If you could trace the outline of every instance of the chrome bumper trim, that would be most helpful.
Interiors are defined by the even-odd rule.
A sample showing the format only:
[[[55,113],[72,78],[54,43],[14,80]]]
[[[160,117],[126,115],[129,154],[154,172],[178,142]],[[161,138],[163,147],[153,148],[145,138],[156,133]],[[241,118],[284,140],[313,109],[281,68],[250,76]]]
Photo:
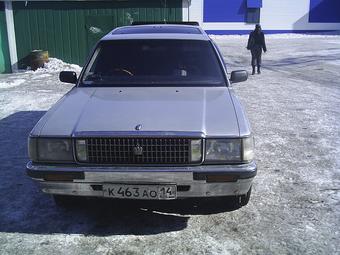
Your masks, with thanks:
[[[253,178],[248,179],[241,179],[236,182],[220,183],[209,183],[194,181],[189,182],[181,183],[181,185],[190,185],[190,189],[187,191],[177,191],[177,198],[202,197],[226,196],[241,195],[246,194],[251,187]],[[103,190],[94,190],[92,185],[98,185],[98,183],[72,182],[69,183],[65,182],[40,182],[40,185],[43,192],[51,194],[69,195],[80,196],[103,197]],[[147,184],[142,182],[138,182],[138,184]],[[118,184],[123,182],[113,182]],[[157,184],[163,183],[158,181]],[[150,184],[150,181],[146,183]],[[154,181],[151,183],[156,183]]]
[[[29,175],[36,172],[51,174],[58,172],[64,172],[83,173],[83,178],[67,182],[51,181],[46,181],[42,178],[33,178],[39,182],[44,193],[69,195],[102,197],[104,193],[100,190],[94,189],[92,185],[101,185],[105,183],[130,184],[155,184],[170,183],[179,186],[190,186],[189,191],[178,191],[177,195],[179,198],[190,197],[199,197],[222,196],[241,195],[247,193],[256,174],[257,169],[255,162],[242,165],[206,165],[182,167],[109,167],[79,166],[80,165],[37,165],[30,162],[27,165],[27,171]],[[194,173],[231,175],[235,175],[238,177],[236,182],[229,182],[207,183],[206,180],[194,180]]]

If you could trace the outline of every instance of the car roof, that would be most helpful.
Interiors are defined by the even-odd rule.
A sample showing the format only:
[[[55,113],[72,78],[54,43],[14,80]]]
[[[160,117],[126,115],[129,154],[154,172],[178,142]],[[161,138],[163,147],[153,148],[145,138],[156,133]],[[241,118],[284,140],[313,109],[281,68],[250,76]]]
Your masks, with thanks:
[[[101,39],[105,41],[110,40],[136,39],[172,39],[195,40],[204,40],[206,41],[210,39],[203,29],[198,26],[189,25],[159,24],[153,24],[151,25],[139,25],[119,27],[113,30]]]

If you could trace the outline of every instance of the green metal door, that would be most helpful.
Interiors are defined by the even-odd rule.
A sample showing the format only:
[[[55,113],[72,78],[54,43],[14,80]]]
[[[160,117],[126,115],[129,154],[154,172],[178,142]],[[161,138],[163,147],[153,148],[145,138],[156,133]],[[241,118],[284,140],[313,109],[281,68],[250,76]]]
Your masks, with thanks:
[[[4,7],[4,3],[2,2],[0,2],[0,73],[10,72],[11,68],[10,67],[10,62],[8,44],[7,33],[6,24]]]
[[[114,26],[112,19],[112,16],[108,15],[103,15],[99,16],[95,15],[86,15],[85,18],[85,24],[87,35],[87,46],[91,46],[95,45],[97,41],[111,31]]]
[[[83,65],[86,58],[90,50],[101,37],[117,26],[128,25],[133,21],[163,21],[164,19],[168,21],[182,21],[182,0],[134,0],[116,1],[53,1],[37,2],[33,1],[23,2],[13,2],[15,29],[17,45],[18,59],[23,59],[31,51],[37,49],[48,50],[51,57],[57,57],[67,62]]]

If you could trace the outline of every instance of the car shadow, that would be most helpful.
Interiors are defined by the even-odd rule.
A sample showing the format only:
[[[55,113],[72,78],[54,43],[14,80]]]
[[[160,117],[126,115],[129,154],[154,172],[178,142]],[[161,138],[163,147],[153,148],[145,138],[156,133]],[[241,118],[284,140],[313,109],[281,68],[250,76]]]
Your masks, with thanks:
[[[309,64],[313,64],[316,62],[324,61],[331,62],[339,59],[338,55],[331,56],[317,55],[312,55],[314,56],[307,55],[309,56],[292,57],[284,58],[279,61],[273,60],[266,60],[266,68],[268,69],[273,68],[273,70],[278,67],[286,66],[305,65]]]
[[[231,211],[236,209],[228,199],[191,199],[167,201],[161,201],[94,199],[77,199],[71,207],[66,209],[57,207],[50,195],[43,194],[35,183],[26,176],[25,165],[28,161],[27,150],[27,136],[32,128],[45,112],[41,111],[23,111],[15,113],[0,120],[0,178],[1,182],[0,189],[0,232],[17,233],[51,234],[56,233],[94,235],[102,236],[131,234],[138,235],[148,235],[181,230],[186,228],[190,215],[206,215]]]

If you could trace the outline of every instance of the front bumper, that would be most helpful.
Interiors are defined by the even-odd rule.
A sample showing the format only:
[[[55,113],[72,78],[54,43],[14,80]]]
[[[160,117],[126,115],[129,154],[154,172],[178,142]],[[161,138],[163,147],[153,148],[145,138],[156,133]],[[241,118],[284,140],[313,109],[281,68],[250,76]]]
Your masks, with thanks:
[[[40,184],[43,192],[53,194],[81,196],[86,196],[103,197],[102,185],[107,183],[124,184],[177,184],[177,198],[194,197],[203,197],[226,196],[242,195],[247,193],[257,172],[257,168],[255,162],[239,165],[208,165],[180,167],[103,167],[72,165],[46,165],[34,164],[28,161],[27,168],[27,173],[32,179],[37,180]]]

